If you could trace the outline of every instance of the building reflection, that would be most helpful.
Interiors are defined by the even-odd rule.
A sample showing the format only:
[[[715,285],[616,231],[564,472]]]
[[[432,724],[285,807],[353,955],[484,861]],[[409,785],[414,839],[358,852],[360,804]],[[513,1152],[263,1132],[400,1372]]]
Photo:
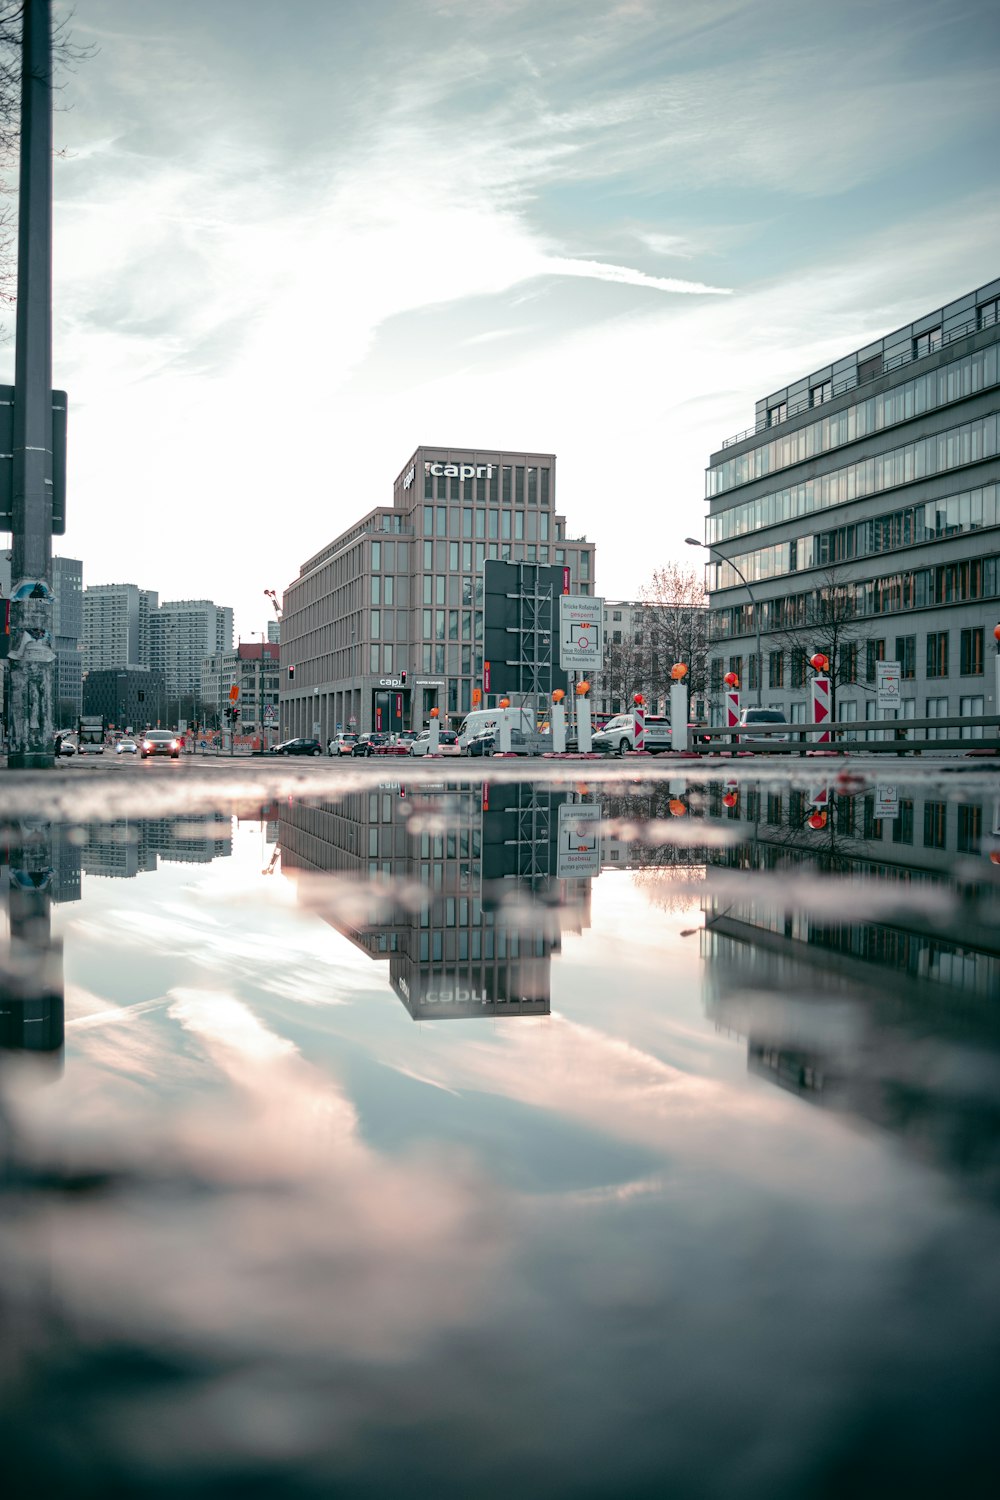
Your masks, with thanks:
[[[151,819],[122,819],[89,826],[78,835],[80,865],[85,874],[99,877],[128,879],[157,870],[159,862],[205,863],[232,855],[232,826],[229,818],[208,817]]]
[[[719,1027],[745,1038],[749,1071],[812,1103],[842,1111],[900,1135],[917,1154],[962,1172],[993,1193],[1000,1190],[1000,871],[994,857],[1000,846],[1000,816],[991,796],[944,799],[935,787],[897,797],[894,788],[843,791],[834,783],[821,794],[746,787],[726,806],[713,790],[708,811],[726,817],[742,835],[734,847],[709,852],[702,934],[706,1010]],[[823,894],[803,901],[803,890]]]
[[[388,896],[371,920],[354,921],[336,896],[315,909],[374,959],[388,961],[391,987],[413,1019],[546,1015],[551,1009],[551,956],[560,950],[563,932],[582,932],[590,921],[590,876],[564,872],[588,859],[576,832],[572,809],[584,800],[580,795],[523,785],[454,785],[445,782],[409,791],[398,783],[350,793],[337,803],[283,808],[279,833],[284,873],[338,874],[384,887]]]

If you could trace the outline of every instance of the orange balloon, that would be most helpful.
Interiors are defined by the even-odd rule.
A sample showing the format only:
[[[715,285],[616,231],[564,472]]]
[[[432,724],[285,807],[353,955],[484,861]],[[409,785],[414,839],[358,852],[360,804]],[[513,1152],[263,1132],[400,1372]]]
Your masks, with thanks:
[[[738,801],[738,794],[735,792],[727,792],[722,799],[723,805],[729,808],[736,806]]]
[[[827,813],[822,810],[817,810],[808,819],[809,826],[815,830],[821,830],[826,826],[827,820]]]
[[[499,705],[502,709],[510,706],[510,701],[508,697],[504,697],[499,700]]]
[[[438,707],[433,707],[430,711],[430,718],[438,718],[440,714],[440,711]]]
[[[671,799],[668,805],[670,812],[675,816],[684,816],[687,811],[686,805],[680,799]]]
[[[552,699],[554,703],[560,703],[565,696],[565,692],[561,689],[557,689],[552,692]]]
[[[633,701],[636,706],[643,706],[645,702],[644,696],[640,693],[633,694]]]
[[[725,675],[723,680],[726,685],[732,688],[737,687],[739,680],[737,674],[730,672]]]
[[[589,693],[591,684],[586,680],[581,680],[576,687],[576,694],[583,697]]]
[[[687,675],[688,669],[687,665],[683,663],[677,663],[672,666],[671,671],[671,678],[676,681],[681,681]]]

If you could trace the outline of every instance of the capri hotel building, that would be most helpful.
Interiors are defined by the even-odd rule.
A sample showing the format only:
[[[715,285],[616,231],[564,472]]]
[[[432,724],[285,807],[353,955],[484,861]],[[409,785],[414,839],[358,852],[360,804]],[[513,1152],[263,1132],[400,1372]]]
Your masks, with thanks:
[[[483,571],[486,558],[564,566],[570,593],[594,594],[595,548],[586,538],[567,538],[565,518],[556,511],[556,460],[554,455],[421,446],[406,460],[393,485],[392,505],[375,507],[308,560],[284,593],[281,633],[281,734],[314,736],[324,743],[339,731],[419,729],[427,724],[432,707],[456,723],[471,707],[473,689],[483,687]]]

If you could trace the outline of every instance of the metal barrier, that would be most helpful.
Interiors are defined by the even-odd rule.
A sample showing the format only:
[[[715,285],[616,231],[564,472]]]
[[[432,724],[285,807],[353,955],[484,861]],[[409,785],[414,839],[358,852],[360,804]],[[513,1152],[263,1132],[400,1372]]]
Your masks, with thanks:
[[[866,721],[826,721],[820,725],[752,724],[731,729],[715,728],[692,730],[691,749],[700,754],[739,753],[759,753],[767,755],[804,755],[817,752],[866,754],[944,752],[1000,751],[1000,715],[984,715]],[[918,738],[913,733],[919,730],[934,730],[933,734]],[[973,737],[969,730],[992,731]]]

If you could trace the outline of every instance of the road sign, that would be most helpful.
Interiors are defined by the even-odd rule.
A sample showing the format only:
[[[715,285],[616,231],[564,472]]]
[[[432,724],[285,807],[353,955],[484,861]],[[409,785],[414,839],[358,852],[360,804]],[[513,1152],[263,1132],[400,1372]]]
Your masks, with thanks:
[[[594,875],[600,872],[600,824],[603,810],[599,804],[563,804],[558,807],[557,824],[557,878]]]
[[[896,661],[876,662],[876,701],[878,710],[898,710],[900,706],[900,663]]]
[[[560,596],[560,666],[566,670],[600,671],[603,661],[603,599],[565,595]]]
[[[234,702],[239,698],[240,690],[239,685],[234,683],[230,688],[228,694],[230,701]]]
[[[881,784],[877,786],[873,815],[875,819],[894,819],[899,817],[899,790],[897,785],[891,784]]]

